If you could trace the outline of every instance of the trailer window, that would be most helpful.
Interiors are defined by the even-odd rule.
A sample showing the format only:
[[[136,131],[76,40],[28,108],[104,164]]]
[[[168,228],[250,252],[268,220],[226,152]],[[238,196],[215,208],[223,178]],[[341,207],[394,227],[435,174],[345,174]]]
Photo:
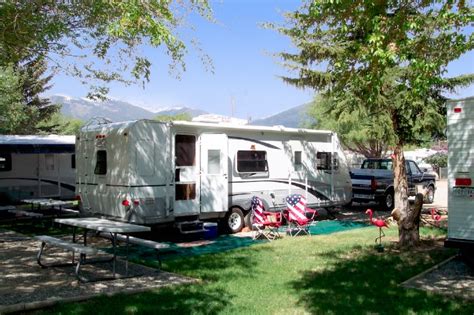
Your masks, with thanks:
[[[251,173],[258,172],[268,172],[268,168],[267,157],[266,151],[256,151],[253,150],[249,151],[237,151],[237,168],[238,172],[244,173],[253,172]]]
[[[12,165],[11,154],[0,154],[0,172],[2,172],[11,171],[12,167]]]
[[[195,166],[195,158],[196,150],[195,146],[196,142],[196,137],[192,135],[175,135],[175,159],[177,167],[182,166]]]
[[[45,154],[44,156],[45,166],[45,170],[50,171],[54,171],[55,167],[54,159],[54,155],[50,154]]]
[[[71,157],[71,168],[74,169],[76,168],[76,158],[75,154],[72,154]]]
[[[196,197],[196,184],[192,183],[194,184],[176,184],[175,187],[175,200],[194,200]]]
[[[301,170],[302,168],[302,151],[295,151],[294,154],[294,167],[296,171]]]
[[[208,164],[207,173],[210,174],[220,174],[221,172],[221,161],[220,157],[221,155],[221,151],[219,150],[208,150]]]
[[[96,164],[94,172],[94,174],[99,175],[105,175],[107,172],[107,154],[105,150],[98,150],[96,156]]]
[[[339,166],[338,155],[337,153],[332,154],[331,152],[317,152],[317,169],[320,170],[332,170],[330,169],[338,170]],[[331,164],[332,161],[332,166]]]

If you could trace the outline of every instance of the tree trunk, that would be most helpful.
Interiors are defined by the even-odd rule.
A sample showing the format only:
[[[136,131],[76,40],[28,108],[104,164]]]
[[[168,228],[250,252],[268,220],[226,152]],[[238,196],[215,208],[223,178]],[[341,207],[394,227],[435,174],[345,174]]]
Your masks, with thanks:
[[[405,158],[403,152],[403,148],[401,144],[397,144],[395,149],[393,158],[394,168],[394,173],[395,205],[396,209],[394,210],[397,214],[399,233],[399,245],[403,248],[415,246],[419,243],[419,223],[421,211],[421,207],[415,206],[412,210],[409,206],[408,199],[408,184],[407,180]],[[424,201],[421,198],[421,206]],[[420,203],[418,199],[416,204]]]

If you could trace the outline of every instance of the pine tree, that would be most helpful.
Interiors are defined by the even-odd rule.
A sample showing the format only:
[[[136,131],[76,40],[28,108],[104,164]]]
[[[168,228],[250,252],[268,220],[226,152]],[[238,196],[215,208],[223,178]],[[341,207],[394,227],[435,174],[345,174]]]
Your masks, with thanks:
[[[46,71],[48,70],[47,63],[43,57],[38,57],[31,60],[24,61],[21,65],[16,68],[22,80],[21,88],[23,97],[23,111],[28,118],[29,119],[16,127],[16,134],[26,134],[49,133],[54,132],[58,126],[54,125],[43,126],[38,126],[38,124],[47,122],[56,113],[60,110],[60,105],[54,105],[50,103],[49,99],[42,97],[41,94],[48,90],[52,86],[48,85],[53,75],[46,75]]]

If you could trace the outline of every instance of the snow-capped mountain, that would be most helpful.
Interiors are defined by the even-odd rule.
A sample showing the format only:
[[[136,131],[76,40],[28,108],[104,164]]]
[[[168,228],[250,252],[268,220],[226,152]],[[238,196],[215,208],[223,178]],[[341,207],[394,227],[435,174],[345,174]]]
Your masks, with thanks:
[[[61,111],[63,115],[79,119],[86,121],[94,117],[105,117],[115,122],[139,119],[151,119],[159,115],[174,115],[184,113],[188,113],[193,117],[206,113],[205,111],[193,109],[185,107],[174,108],[170,108],[156,112],[153,112],[138,106],[122,101],[112,99],[104,101],[94,101],[84,98],[75,98],[63,95],[55,95],[50,97],[51,104],[61,104],[62,106]]]

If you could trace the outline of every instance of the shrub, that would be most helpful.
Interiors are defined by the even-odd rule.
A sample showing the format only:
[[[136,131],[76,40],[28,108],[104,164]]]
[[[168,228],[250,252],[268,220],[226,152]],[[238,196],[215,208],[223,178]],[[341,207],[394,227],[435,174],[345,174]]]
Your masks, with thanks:
[[[442,168],[447,167],[447,162],[448,158],[447,153],[440,152],[433,155],[432,155],[425,159],[425,162],[428,163],[437,168]]]

